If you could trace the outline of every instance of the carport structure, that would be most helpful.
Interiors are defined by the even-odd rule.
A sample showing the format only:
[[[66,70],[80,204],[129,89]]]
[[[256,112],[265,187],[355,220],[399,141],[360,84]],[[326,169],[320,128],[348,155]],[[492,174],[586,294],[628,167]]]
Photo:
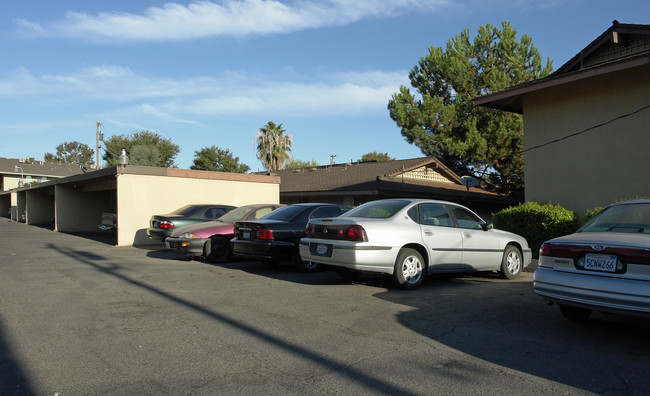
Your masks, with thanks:
[[[279,203],[280,177],[267,175],[230,173],[136,166],[129,165],[124,168],[112,167],[28,186],[0,193],[0,213],[8,213],[11,209],[11,195],[15,193],[15,220],[31,225],[50,227],[56,231],[75,233],[93,233],[104,232],[112,236],[113,244],[120,246],[152,244],[146,235],[149,219],[154,214],[168,213],[186,204],[215,203],[239,206],[256,203]],[[115,228],[102,232],[101,226],[114,216],[116,220]]]

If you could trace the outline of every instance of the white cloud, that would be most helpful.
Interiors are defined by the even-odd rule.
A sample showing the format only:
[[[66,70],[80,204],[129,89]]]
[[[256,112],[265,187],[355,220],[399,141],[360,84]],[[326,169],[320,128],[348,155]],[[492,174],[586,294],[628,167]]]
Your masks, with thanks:
[[[26,69],[21,69],[4,80],[0,79],[0,98],[30,100],[36,103],[49,97],[73,107],[76,102],[88,112],[107,115],[117,119],[121,115],[131,118],[145,114],[149,117],[179,124],[204,125],[206,119],[234,115],[247,117],[288,115],[301,117],[339,115],[384,114],[391,95],[399,90],[400,85],[408,85],[407,71],[376,71],[341,73],[313,76],[299,76],[295,81],[278,81],[263,75],[229,72],[216,76],[202,76],[176,79],[142,76],[125,67],[107,65],[86,68],[74,73],[35,76]]]
[[[125,67],[107,65],[82,69],[75,73],[35,76],[26,69],[21,69],[5,80],[0,79],[0,97],[11,98],[32,98],[36,100],[46,94],[68,103],[83,102],[84,106],[99,109],[133,108],[133,112],[145,112],[153,116],[181,123],[195,123],[190,118],[196,116],[239,114],[244,115],[265,115],[269,113],[298,115],[357,114],[385,111],[387,102],[392,94],[399,90],[399,86],[408,84],[407,71],[376,71],[341,73],[313,76],[298,76],[298,81],[275,81],[267,76],[230,72],[217,76],[203,76],[176,79],[142,76]]]
[[[400,85],[409,84],[405,72],[389,72],[371,71],[367,73],[350,73],[327,76],[319,82],[261,82],[256,79],[242,82],[242,84],[215,91],[213,95],[170,101],[160,105],[166,112],[192,114],[199,116],[234,115],[249,116],[288,115],[301,117],[369,114],[386,112],[386,106],[392,94],[399,90]]]
[[[106,12],[95,15],[76,12],[68,12],[64,19],[46,26],[22,19],[16,22],[20,34],[41,36],[46,35],[54,35],[88,39],[131,41],[154,41],[177,40],[218,36],[232,36],[236,37],[284,33],[327,26],[343,26],[370,17],[385,17],[416,10],[431,9],[449,4],[451,0],[336,0],[283,2],[276,0],[224,0],[220,2],[202,0],[185,5],[171,2],[159,7],[151,7],[138,14],[118,12]]]

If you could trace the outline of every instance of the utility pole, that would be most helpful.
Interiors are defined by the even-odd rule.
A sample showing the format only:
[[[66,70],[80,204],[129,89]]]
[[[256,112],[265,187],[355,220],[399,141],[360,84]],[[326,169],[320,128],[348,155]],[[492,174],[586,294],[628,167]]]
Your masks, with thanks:
[[[103,142],[103,133],[100,139],[100,134],[99,127],[103,125],[99,122],[97,122],[96,125],[96,162],[95,169],[99,169],[99,141],[102,140]]]

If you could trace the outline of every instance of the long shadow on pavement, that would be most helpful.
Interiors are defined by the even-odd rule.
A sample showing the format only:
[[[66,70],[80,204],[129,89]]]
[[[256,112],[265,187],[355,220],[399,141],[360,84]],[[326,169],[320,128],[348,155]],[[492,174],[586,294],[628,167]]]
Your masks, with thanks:
[[[64,248],[50,243],[49,248],[55,250],[95,269],[107,275],[112,276],[136,287],[146,290],[170,301],[195,311],[211,319],[232,327],[247,334],[261,342],[271,344],[297,356],[308,360],[328,370],[334,371],[367,388],[372,392],[378,393],[407,395],[411,393],[406,390],[395,386],[379,378],[373,377],[346,364],[346,362],[329,359],[312,350],[285,341],[267,332],[250,326],[242,322],[195,303],[189,300],[175,296],[158,288],[131,278],[118,272],[121,266],[111,264],[103,266],[92,260],[100,261],[94,254],[84,251]]]
[[[6,341],[4,327],[1,319],[0,321],[0,394],[5,395],[30,395],[35,393],[31,389],[25,376]]]

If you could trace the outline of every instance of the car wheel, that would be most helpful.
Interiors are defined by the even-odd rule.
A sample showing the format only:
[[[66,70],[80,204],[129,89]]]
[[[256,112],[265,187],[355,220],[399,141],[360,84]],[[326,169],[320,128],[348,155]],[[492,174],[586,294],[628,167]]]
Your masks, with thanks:
[[[421,285],[424,279],[424,271],[425,267],[422,255],[416,250],[408,248],[403,248],[399,253],[396,260],[393,276],[393,281],[399,288],[410,290],[415,289]]]
[[[347,268],[337,267],[335,270],[336,274],[340,276],[342,278],[346,280],[352,281],[356,280],[361,276],[361,272],[355,270],[351,270]]]
[[[559,304],[559,307],[562,314],[566,319],[576,322],[583,322],[587,321],[590,316],[592,312],[591,310],[570,306]]]
[[[293,259],[293,263],[295,267],[299,270],[303,272],[313,272],[317,270],[320,264],[309,261],[303,261],[301,258],[299,253],[295,253]]]
[[[522,268],[522,264],[523,260],[521,252],[514,246],[510,245],[506,247],[502,260],[500,272],[502,278],[509,279],[513,279],[519,276],[521,272]]]
[[[223,238],[219,237],[213,237],[209,239],[209,244],[206,243],[206,261],[213,263],[222,263],[226,261],[232,254],[230,245],[228,241]]]

